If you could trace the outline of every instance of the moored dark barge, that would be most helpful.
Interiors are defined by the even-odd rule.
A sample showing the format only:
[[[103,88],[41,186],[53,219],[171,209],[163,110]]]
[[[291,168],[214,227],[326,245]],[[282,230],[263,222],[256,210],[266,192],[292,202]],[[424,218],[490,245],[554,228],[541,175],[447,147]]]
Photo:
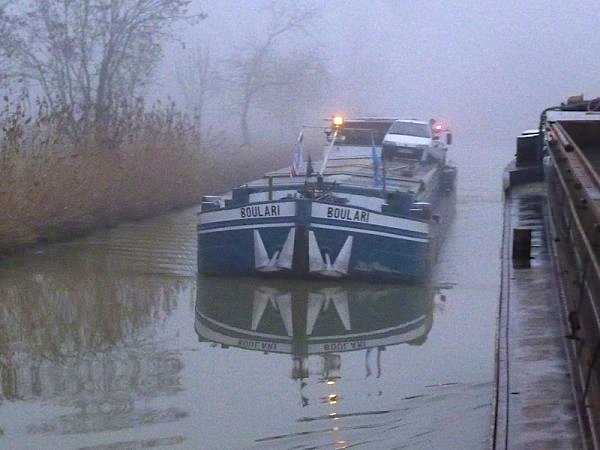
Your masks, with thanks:
[[[536,445],[566,448],[598,448],[600,429],[600,168],[600,100],[585,101],[577,99],[561,106],[545,109],[541,116],[539,129],[528,131],[518,138],[516,159],[505,171],[505,214],[502,289],[498,325],[496,399],[493,448]]]

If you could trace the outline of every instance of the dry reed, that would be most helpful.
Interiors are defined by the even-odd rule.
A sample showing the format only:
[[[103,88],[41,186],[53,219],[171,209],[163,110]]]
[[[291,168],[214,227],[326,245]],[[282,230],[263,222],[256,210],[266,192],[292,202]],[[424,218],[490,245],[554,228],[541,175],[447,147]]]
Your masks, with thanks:
[[[91,229],[125,220],[138,219],[198,203],[202,195],[223,192],[233,185],[261,175],[265,170],[275,168],[288,159],[289,152],[280,156],[272,148],[267,157],[254,158],[250,148],[241,153],[234,145],[201,145],[201,135],[184,115],[177,113],[172,105],[153,108],[147,113],[141,104],[132,111],[123,110],[101,135],[97,129],[75,139],[68,137],[68,123],[63,116],[44,112],[43,104],[37,103],[39,110],[35,118],[28,117],[22,102],[13,103],[6,99],[6,106],[0,116],[3,129],[0,153],[0,257],[9,255],[36,242],[52,242],[78,236]]]

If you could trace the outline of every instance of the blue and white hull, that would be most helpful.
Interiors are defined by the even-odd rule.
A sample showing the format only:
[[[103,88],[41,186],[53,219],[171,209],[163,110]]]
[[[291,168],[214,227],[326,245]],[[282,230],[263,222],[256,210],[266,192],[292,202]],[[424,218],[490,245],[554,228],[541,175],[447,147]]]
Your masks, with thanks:
[[[296,276],[304,278],[342,278],[361,279],[398,278],[410,280],[420,280],[426,277],[429,268],[432,236],[429,221],[399,217],[378,213],[368,209],[320,202],[312,199],[300,199],[271,201],[201,213],[198,230],[199,242],[198,260],[200,274],[222,274]]]

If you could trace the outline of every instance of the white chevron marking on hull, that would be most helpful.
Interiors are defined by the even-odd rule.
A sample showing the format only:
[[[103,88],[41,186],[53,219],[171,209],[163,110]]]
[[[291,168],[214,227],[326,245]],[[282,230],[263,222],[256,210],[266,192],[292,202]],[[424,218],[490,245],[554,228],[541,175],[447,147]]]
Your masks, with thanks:
[[[293,226],[289,231],[287,237],[281,250],[275,252],[270,259],[263,241],[258,230],[253,230],[254,242],[255,264],[255,268],[262,272],[273,272],[292,268],[295,234],[295,229]]]
[[[331,256],[327,252],[323,257],[314,233],[311,229],[309,232],[309,271],[312,273],[316,273],[330,277],[341,277],[347,275],[353,242],[353,236],[348,236],[341,249],[337,257],[333,263],[331,261]]]

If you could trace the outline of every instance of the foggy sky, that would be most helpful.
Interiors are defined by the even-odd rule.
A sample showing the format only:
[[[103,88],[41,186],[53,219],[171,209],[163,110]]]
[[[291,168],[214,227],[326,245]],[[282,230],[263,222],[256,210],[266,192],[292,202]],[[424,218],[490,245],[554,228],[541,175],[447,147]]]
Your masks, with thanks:
[[[319,8],[320,18],[313,23],[306,34],[296,33],[287,37],[284,45],[294,46],[313,45],[319,48],[335,77],[331,92],[315,110],[322,114],[337,111],[352,115],[365,115],[436,118],[445,122],[453,129],[457,141],[493,142],[507,147],[507,156],[514,152],[514,137],[523,130],[537,126],[540,110],[565,100],[568,96],[582,93],[589,97],[600,96],[600,33],[596,32],[600,21],[600,10],[597,0],[567,1],[442,1],[414,2],[394,0],[314,0],[300,3]],[[197,0],[194,6],[208,13],[208,18],[186,34],[186,41],[209,43],[213,51],[222,56],[260,35],[265,26],[264,2],[256,0]]]

